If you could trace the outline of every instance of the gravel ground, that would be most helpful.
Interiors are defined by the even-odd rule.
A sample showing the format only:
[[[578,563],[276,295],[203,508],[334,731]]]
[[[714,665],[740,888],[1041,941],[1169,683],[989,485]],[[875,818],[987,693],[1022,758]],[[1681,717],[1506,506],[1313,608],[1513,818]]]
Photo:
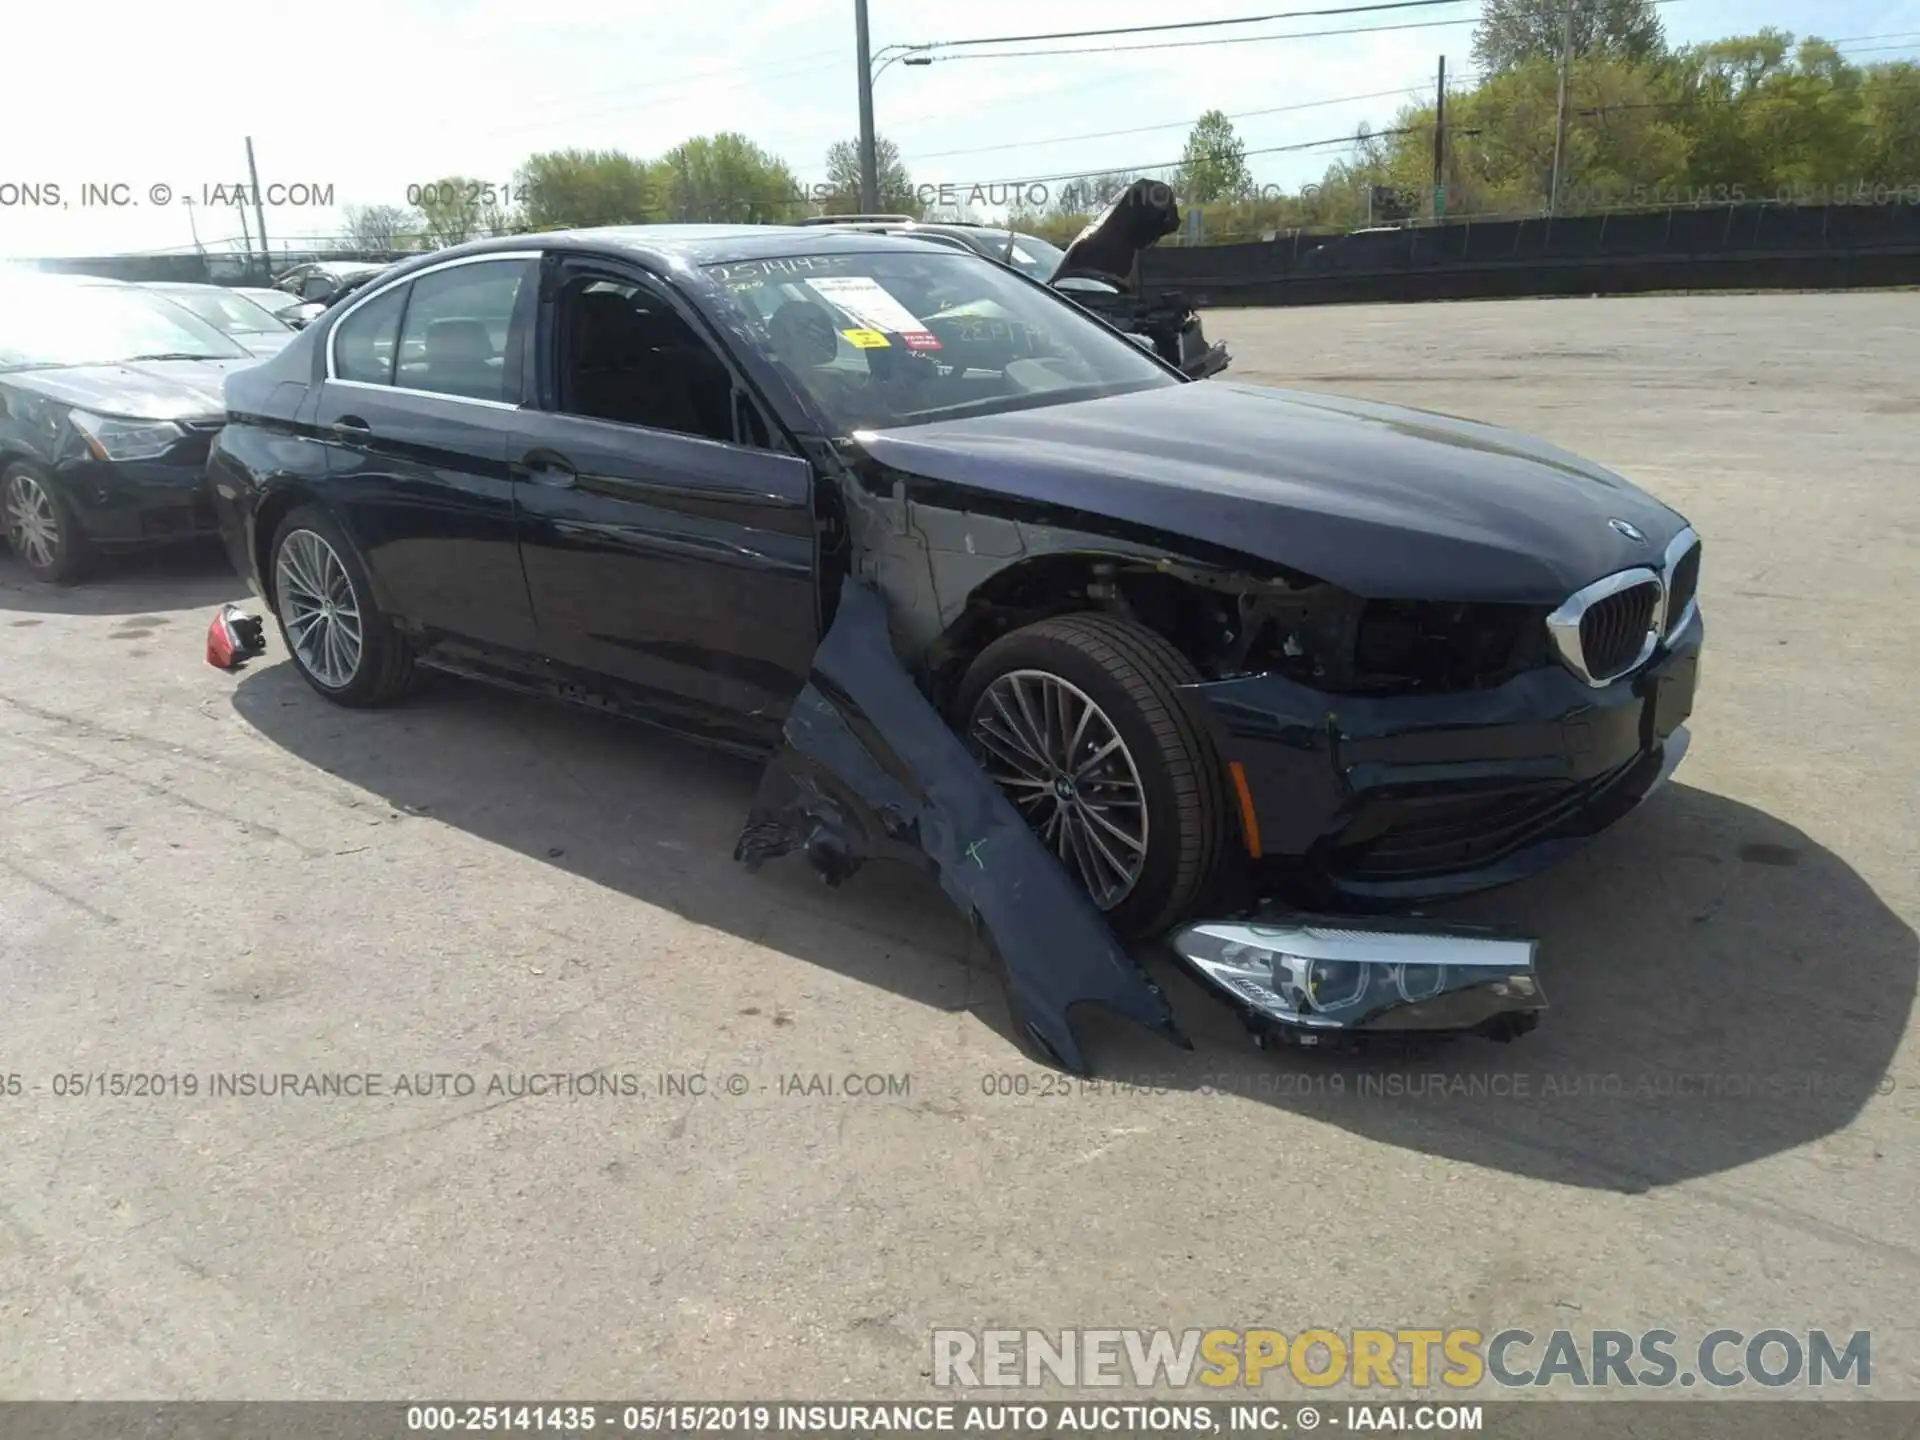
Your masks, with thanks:
[[[274,649],[237,679],[202,663],[205,620],[241,589],[216,555],[146,559],[63,594],[0,561],[0,1125],[0,1394],[9,1397],[901,1397],[930,1393],[934,1327],[1260,1326],[1529,1328],[1873,1330],[1873,1392],[1920,1399],[1919,1065],[1913,1040],[1920,882],[1912,666],[1920,648],[1920,294],[1553,301],[1214,313],[1207,325],[1234,350],[1233,380],[1342,390],[1518,425],[1620,469],[1684,510],[1705,536],[1709,649],[1692,753],[1669,791],[1560,871],[1457,912],[1533,927],[1553,1008],[1539,1032],[1507,1048],[1471,1041],[1415,1063],[1262,1056],[1184,979],[1166,977],[1194,1053],[1115,1025],[1090,1033],[1095,1064],[1135,1088],[1062,1086],[1015,1051],[996,992],[937,893],[916,876],[871,872],[830,893],[789,860],[749,877],[729,857],[757,769],[614,723],[447,681],[396,711],[352,715],[321,704]],[[222,1074],[374,1073],[375,1097],[212,1095]],[[525,1076],[600,1070],[631,1078],[632,1094],[513,1096]],[[152,1074],[151,1098],[60,1095],[66,1074]]]

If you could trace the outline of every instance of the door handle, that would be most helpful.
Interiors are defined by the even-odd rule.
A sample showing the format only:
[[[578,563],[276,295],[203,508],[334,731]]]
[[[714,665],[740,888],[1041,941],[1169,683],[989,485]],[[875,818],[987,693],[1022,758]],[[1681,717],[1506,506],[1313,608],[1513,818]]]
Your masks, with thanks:
[[[365,437],[371,435],[371,426],[363,418],[353,415],[344,415],[336,419],[330,428],[335,432],[344,436],[355,437]]]
[[[514,467],[516,474],[534,483],[553,488],[570,488],[578,483],[578,471],[561,456],[548,451],[533,451],[524,456]]]

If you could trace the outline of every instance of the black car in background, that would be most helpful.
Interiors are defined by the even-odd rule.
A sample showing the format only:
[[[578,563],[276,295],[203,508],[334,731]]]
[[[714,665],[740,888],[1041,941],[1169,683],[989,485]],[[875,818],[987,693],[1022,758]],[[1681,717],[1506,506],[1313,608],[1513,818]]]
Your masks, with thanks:
[[[1163,358],[1192,379],[1206,379],[1226,371],[1231,361],[1224,343],[1208,343],[1200,316],[1179,292],[1151,290],[1141,279],[1140,254],[1179,226],[1179,213],[1167,186],[1142,180],[1128,189],[1064,251],[1040,237],[1008,228],[969,223],[922,221],[904,215],[822,216],[801,224],[907,236],[963,248],[1010,266],[1038,282],[1049,284],[1126,334],[1141,336]]]
[[[392,267],[385,263],[340,261],[336,262],[315,262],[299,266],[275,278],[274,288],[297,298],[297,303],[278,312],[278,318],[294,329],[303,328],[332,305]]]
[[[263,357],[275,353],[294,337],[295,330],[247,295],[224,286],[180,282],[147,282],[144,287],[172,301],[219,330],[255,356]]]
[[[287,315],[304,303],[299,296],[272,287],[235,286],[233,292],[250,300],[292,328],[300,328],[291,325]]]
[[[1013,268],[925,242],[838,228],[661,226],[542,234],[471,244],[404,264],[334,309],[265,365],[231,375],[209,473],[231,557],[275,613],[296,667],[318,694],[348,707],[396,700],[420,664],[558,695],[760,754],[777,747],[845,594],[866,590],[883,612],[895,662],[1122,934],[1159,934],[1229,882],[1347,905],[1400,904],[1496,885],[1549,865],[1635,807],[1680,761],[1703,633],[1695,597],[1701,547],[1683,518],[1616,475],[1550,446],[1494,427],[1392,406],[1212,381],[1197,383]],[[858,822],[871,837],[900,831],[878,812]]]
[[[256,363],[256,356],[172,301],[135,285],[100,279],[45,275],[0,275],[0,510],[9,547],[31,573],[45,581],[64,584],[80,576],[94,554],[203,537],[216,529],[205,486],[205,464],[211,440],[226,420],[219,387],[227,372]]]

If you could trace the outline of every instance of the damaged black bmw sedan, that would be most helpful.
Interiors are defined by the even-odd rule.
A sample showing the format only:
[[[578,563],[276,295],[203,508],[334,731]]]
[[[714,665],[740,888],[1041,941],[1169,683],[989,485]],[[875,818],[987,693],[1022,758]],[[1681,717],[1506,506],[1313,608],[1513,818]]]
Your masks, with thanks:
[[[1681,759],[1701,648],[1698,538],[1681,516],[1616,475],[1548,445],[1487,425],[1382,404],[1208,380],[1198,384],[1041,284],[980,258],[888,236],[792,228],[671,226],[543,234],[462,246],[398,266],[258,368],[232,375],[210,473],[231,557],[273,610],[296,666],[319,694],[347,706],[393,701],[421,665],[539,690],[764,755],[777,747],[849,585],[876,597],[894,657],[1120,935],[1155,935],[1211,906],[1272,894],[1339,910],[1389,908],[1501,884],[1549,865],[1629,812]]]

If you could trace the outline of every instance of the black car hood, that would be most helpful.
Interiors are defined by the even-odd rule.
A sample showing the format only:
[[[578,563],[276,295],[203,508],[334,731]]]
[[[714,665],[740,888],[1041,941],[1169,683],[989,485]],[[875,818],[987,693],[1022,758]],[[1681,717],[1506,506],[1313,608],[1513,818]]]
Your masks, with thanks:
[[[1074,528],[1098,528],[1098,517],[1229,550],[1300,571],[1370,598],[1555,604],[1599,576],[1657,560],[1685,520],[1623,478],[1538,440],[1493,426],[1391,405],[1212,380],[1099,399],[861,434],[860,441],[876,460],[901,471],[1011,500],[1075,512]],[[1646,537],[1638,543],[1608,523],[1617,518]]]
[[[1128,188],[1068,246],[1054,278],[1073,271],[1091,271],[1122,278],[1130,277],[1139,253],[1178,229],[1181,216],[1167,184],[1142,179]]]
[[[104,415],[143,419],[206,419],[223,417],[226,410],[220,386],[227,373],[261,363],[251,355],[227,360],[141,361],[14,372],[5,376],[6,383],[62,403]]]

